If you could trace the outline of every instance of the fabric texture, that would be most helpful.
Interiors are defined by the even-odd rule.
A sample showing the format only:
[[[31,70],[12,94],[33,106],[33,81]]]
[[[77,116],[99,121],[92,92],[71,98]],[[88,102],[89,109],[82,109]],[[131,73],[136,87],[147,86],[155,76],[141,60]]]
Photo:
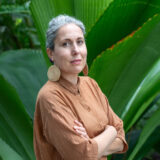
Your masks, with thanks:
[[[104,131],[106,125],[111,125],[115,127],[118,133],[117,136],[122,140],[124,144],[124,148],[122,152],[126,151],[128,147],[127,143],[126,143],[122,120],[114,113],[110,106],[106,97],[102,92],[95,80],[92,79],[86,76],[78,77],[78,84],[76,85],[71,84],[70,82],[62,78],[58,82],[54,82],[48,81],[40,90],[37,98],[36,107],[34,118],[34,148],[36,156],[36,160],[97,160],[98,146],[96,142],[93,138],[99,134]],[[88,141],[83,138],[77,134],[73,128],[75,119],[81,122],[85,128],[90,138]],[[101,160],[106,158],[102,156]]]

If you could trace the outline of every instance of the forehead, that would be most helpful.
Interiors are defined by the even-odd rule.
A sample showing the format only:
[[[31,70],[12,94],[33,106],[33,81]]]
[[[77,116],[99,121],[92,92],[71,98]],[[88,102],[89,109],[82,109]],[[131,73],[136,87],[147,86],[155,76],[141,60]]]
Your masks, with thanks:
[[[77,38],[81,38],[85,37],[83,35],[83,33],[80,27],[75,24],[71,23],[72,24],[67,24],[63,26],[58,30],[56,38],[58,40],[68,39]]]

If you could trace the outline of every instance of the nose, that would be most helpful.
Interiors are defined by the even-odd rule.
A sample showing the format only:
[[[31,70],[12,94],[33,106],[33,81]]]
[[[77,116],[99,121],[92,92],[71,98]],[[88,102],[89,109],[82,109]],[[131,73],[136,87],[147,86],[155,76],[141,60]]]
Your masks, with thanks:
[[[79,54],[79,48],[77,44],[75,43],[74,42],[72,49],[72,55],[75,55]]]

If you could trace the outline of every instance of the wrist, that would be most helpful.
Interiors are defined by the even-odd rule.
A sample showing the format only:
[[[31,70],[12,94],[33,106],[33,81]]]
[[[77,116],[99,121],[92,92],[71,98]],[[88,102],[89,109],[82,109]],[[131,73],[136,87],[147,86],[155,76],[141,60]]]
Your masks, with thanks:
[[[117,135],[117,131],[115,127],[113,126],[107,125],[105,129],[106,130],[111,132],[115,137],[115,139]]]

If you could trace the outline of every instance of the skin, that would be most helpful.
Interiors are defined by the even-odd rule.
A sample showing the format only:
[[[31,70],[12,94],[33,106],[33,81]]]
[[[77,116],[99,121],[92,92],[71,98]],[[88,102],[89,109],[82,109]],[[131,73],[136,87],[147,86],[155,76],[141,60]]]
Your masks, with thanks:
[[[121,139],[120,138],[116,138],[117,134],[117,132],[115,128],[115,127],[108,125],[107,125],[105,130],[102,133],[95,137],[93,139],[97,142],[98,146],[98,157],[96,158],[100,159],[102,156],[106,156],[114,153],[119,152],[123,150],[124,145]],[[73,127],[77,134],[84,138],[85,140],[89,140],[89,137],[85,129],[81,123],[79,121],[75,120],[75,122],[74,120],[75,126]]]
[[[56,38],[54,42],[54,50],[47,48],[47,53],[49,57],[60,70],[61,72],[61,76],[65,79],[69,81],[76,86],[78,78],[78,74],[82,71],[86,63],[87,51],[83,33],[81,29],[77,25],[70,23],[72,24],[67,24],[63,26],[58,30]],[[98,153],[97,157],[98,159],[105,155],[111,154],[123,150],[123,143],[121,139],[117,138],[116,139],[117,133],[115,127],[107,125],[105,130],[102,133],[95,137],[93,139],[97,142],[98,146]],[[73,130],[74,128],[76,134],[77,134],[86,140],[89,140],[90,137],[88,135],[85,129],[81,123],[75,119],[74,123],[76,124],[73,126]]]
[[[73,24],[67,24],[63,26],[58,30],[56,40],[55,38],[54,44],[55,46],[53,51],[48,48],[47,49],[47,53],[49,57],[60,70],[61,72],[61,76],[69,81],[74,84],[77,84],[78,75],[83,69],[86,63],[87,51],[83,33],[82,31],[77,25]],[[80,60],[77,62],[72,62],[75,60]]]

